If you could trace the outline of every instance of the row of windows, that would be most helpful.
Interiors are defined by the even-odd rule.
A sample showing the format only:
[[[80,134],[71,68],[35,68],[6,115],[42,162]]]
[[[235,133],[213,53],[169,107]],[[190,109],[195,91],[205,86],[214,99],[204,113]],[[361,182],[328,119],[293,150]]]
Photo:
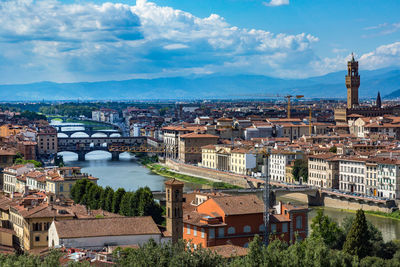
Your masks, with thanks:
[[[189,224],[186,227],[186,234],[189,235],[193,232],[193,236],[197,236],[198,234],[197,227],[195,226],[194,225],[192,230]],[[296,228],[301,230],[302,226],[302,216],[298,216],[296,219]],[[224,227],[220,227],[219,229],[218,227],[218,237],[224,237],[225,235],[225,229]],[[236,229],[232,226],[227,229],[227,233],[228,235],[232,235],[236,234]],[[210,228],[208,234],[209,238],[211,239],[215,238],[215,230],[214,228]],[[243,227],[243,233],[251,233],[252,229],[251,230],[251,226],[247,225]],[[288,231],[288,223],[283,223],[282,226],[282,233],[287,233]],[[277,225],[275,224],[271,224],[271,230],[272,234],[277,232]],[[201,227],[200,233],[201,231],[201,238],[205,238],[205,229]],[[263,224],[259,226],[259,232],[264,232],[265,228]]]
[[[343,172],[349,172],[355,174],[364,174],[364,168],[360,168],[347,166],[342,166],[342,164],[340,167],[340,171]]]

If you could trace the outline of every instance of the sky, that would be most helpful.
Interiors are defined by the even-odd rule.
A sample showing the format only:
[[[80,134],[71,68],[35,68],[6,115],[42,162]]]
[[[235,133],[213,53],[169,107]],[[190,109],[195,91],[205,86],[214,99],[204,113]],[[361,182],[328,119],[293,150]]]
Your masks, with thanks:
[[[304,78],[321,75],[345,69],[347,61],[353,51],[360,64],[360,69],[370,70],[389,67],[400,67],[400,0],[394,0],[194,0],[154,0],[120,1],[50,0],[37,1],[29,0],[0,0],[0,84],[15,84],[45,81],[64,82],[96,81],[185,76],[252,74],[283,78]]]

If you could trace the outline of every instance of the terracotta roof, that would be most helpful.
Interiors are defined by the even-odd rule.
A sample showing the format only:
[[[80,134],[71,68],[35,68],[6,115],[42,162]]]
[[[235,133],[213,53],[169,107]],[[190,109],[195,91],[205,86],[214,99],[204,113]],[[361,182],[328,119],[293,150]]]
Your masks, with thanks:
[[[253,195],[244,195],[240,196],[229,196],[223,197],[213,198],[207,201],[214,201],[223,211],[227,216],[232,215],[252,214],[257,213],[262,213],[264,210],[264,206],[263,201],[258,198],[257,196]],[[200,205],[201,207],[205,202]]]
[[[113,218],[91,219],[82,219],[68,220],[54,221],[59,238],[81,238],[86,237],[109,236],[137,235],[154,234],[161,234],[161,233],[154,221],[150,216],[145,216],[143,217],[123,217]]]
[[[167,181],[163,184],[168,185],[182,185],[183,187],[184,183],[179,181],[175,179],[171,179]]]
[[[4,197],[0,198],[0,210],[7,211],[8,211],[10,206],[12,206],[14,202],[10,199],[6,197],[2,196]]]
[[[219,137],[215,135],[207,134],[201,134],[193,132],[194,133],[189,133],[181,135],[180,134],[180,138],[213,138],[218,139]]]

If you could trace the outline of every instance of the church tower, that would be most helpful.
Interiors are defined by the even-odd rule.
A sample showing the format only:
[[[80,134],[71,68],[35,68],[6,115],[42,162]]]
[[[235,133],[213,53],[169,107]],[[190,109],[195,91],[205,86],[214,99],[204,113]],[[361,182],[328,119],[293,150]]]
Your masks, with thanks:
[[[380,93],[378,90],[378,93],[376,101],[376,107],[381,108],[382,106]]]
[[[358,95],[358,91],[360,84],[360,77],[358,73],[358,61],[355,61],[354,56],[352,53],[352,57],[351,61],[348,61],[348,74],[347,74],[345,79],[347,90],[347,108],[352,108],[359,105]]]
[[[183,200],[183,189],[184,183],[174,179],[172,179],[165,182],[166,196],[166,222],[167,230],[172,236],[172,242],[175,243],[180,239],[182,239],[183,235],[183,212],[182,208]]]

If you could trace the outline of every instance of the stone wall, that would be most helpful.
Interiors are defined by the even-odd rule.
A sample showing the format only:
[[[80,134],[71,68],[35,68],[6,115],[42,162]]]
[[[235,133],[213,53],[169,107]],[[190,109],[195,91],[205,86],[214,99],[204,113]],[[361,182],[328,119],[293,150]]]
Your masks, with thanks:
[[[391,209],[384,206],[380,206],[371,204],[359,204],[361,203],[355,201],[343,200],[335,198],[331,198],[331,197],[325,195],[323,200],[325,208],[326,207],[328,207],[340,209],[355,210],[361,209],[371,211],[391,212]]]
[[[245,188],[249,187],[243,175],[239,175],[220,171],[197,166],[180,163],[174,161],[166,158],[166,166],[173,170],[178,171],[182,173],[190,175],[195,176],[205,177],[217,180],[223,182],[239,186]]]

